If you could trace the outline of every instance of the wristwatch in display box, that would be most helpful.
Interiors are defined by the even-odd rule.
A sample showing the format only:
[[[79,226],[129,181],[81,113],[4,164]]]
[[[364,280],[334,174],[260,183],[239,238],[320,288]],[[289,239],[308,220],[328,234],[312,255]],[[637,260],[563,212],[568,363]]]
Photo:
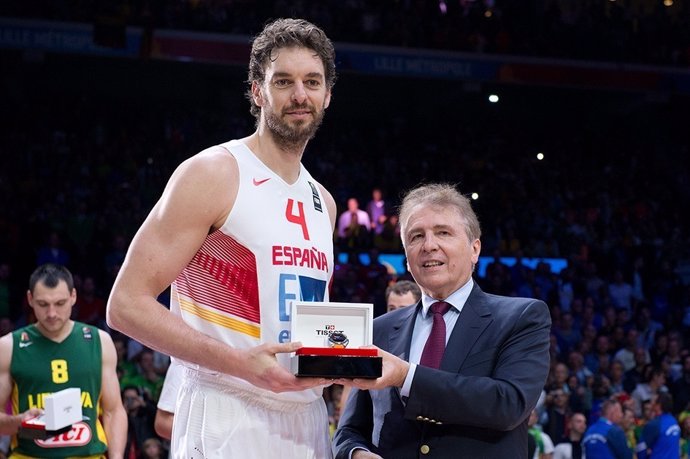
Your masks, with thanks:
[[[295,302],[292,307],[291,324],[291,341],[300,341],[304,346],[296,352],[292,360],[292,369],[294,374],[301,377],[356,378],[376,379],[382,375],[382,358],[378,356],[377,349],[360,348],[372,344],[373,316],[373,305],[362,303],[316,302]]]

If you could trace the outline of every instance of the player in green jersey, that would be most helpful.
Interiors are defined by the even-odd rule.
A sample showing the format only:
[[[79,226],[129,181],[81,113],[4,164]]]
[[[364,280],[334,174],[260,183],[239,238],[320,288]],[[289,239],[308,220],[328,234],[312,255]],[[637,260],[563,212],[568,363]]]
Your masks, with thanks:
[[[127,417],[122,404],[116,372],[116,352],[111,338],[104,330],[69,319],[77,297],[72,275],[66,268],[51,263],[38,267],[31,276],[27,298],[36,318],[36,323],[19,329],[0,338],[0,406],[4,406],[11,396],[13,415],[0,414],[0,433],[13,435],[11,458],[21,459],[34,458],[104,458],[107,452],[109,459],[122,459],[127,435]],[[20,438],[16,435],[23,420],[40,413],[46,395],[71,387],[80,388],[83,420],[73,425],[71,430],[44,440]]]

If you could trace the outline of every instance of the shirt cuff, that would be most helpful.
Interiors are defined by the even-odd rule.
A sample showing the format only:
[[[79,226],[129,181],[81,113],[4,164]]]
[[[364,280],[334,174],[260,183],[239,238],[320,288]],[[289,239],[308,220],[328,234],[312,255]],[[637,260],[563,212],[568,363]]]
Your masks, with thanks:
[[[352,457],[355,451],[358,450],[363,450],[369,452],[371,452],[367,449],[362,447],[356,447],[352,449],[349,454],[348,459],[352,459]]]
[[[406,377],[402,387],[400,393],[402,397],[409,397],[411,386],[413,380],[417,365],[413,363],[411,363]]]

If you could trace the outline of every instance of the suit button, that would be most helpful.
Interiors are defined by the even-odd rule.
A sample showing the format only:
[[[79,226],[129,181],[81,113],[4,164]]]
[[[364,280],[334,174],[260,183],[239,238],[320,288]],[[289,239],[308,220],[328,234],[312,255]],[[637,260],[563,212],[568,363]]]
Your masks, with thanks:
[[[421,416],[417,416],[416,419],[419,421],[421,421],[425,419]]]
[[[429,418],[428,417],[424,417],[423,420],[425,421],[429,421]]]
[[[430,448],[429,446],[425,444],[420,447],[420,452],[425,455],[429,453],[430,452]]]
[[[442,422],[440,421],[436,421],[437,426],[438,425],[442,425]]]

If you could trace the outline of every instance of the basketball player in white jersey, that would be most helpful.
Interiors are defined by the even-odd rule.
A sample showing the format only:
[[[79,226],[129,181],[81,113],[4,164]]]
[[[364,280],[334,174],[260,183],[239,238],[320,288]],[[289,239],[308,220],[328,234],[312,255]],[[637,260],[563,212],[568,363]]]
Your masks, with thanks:
[[[334,47],[321,29],[303,20],[281,19],[267,25],[253,42],[249,68],[249,98],[257,129],[251,136],[209,148],[182,163],[174,172],[162,196],[134,238],[109,298],[107,317],[110,325],[144,344],[179,359],[186,367],[177,399],[172,437],[172,455],[176,458],[331,458],[327,414],[321,395],[325,378],[296,378],[288,369],[289,354],[302,346],[290,339],[290,307],[294,301],[326,301],[333,268],[332,236],[336,212],[334,199],[302,166],[301,159],[308,140],[313,137],[328,107],[335,78]],[[171,312],[156,300],[157,296],[171,284]]]

